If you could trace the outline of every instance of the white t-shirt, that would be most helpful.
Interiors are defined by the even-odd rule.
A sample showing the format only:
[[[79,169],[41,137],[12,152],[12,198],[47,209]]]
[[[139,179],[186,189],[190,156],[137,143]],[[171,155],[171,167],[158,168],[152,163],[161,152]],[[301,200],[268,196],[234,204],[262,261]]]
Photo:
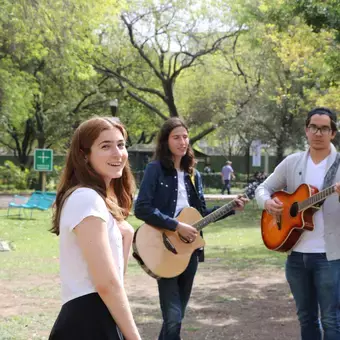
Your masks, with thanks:
[[[79,223],[87,217],[92,216],[98,217],[107,223],[107,229],[109,241],[113,256],[121,281],[123,282],[124,261],[123,256],[122,236],[115,219],[109,212],[103,199],[95,190],[87,188],[78,188],[66,199],[62,209],[60,220],[60,268],[61,284],[62,302],[63,304],[73,299],[96,291],[89,274],[87,264],[84,259],[80,247],[78,246],[76,236],[73,230]]]
[[[175,217],[179,214],[182,209],[186,207],[189,207],[189,205],[187,193],[185,186],[184,177],[184,171],[181,171],[177,170],[178,184],[177,197],[177,201],[175,213]]]
[[[321,209],[314,213],[313,217],[314,231],[304,231],[299,241],[296,245],[292,250],[297,252],[310,253],[325,253],[324,229],[323,206],[321,206]],[[327,161],[328,157],[319,163],[315,164],[309,155],[307,163],[307,170],[305,180],[306,184],[312,185],[321,190],[326,172]]]

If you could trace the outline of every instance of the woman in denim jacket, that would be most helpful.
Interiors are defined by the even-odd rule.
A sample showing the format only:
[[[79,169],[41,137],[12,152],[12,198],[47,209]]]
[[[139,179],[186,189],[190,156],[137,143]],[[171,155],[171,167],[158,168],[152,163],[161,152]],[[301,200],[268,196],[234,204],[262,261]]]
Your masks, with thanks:
[[[147,165],[135,206],[135,216],[150,225],[174,231],[176,230],[186,239],[191,242],[195,240],[198,233],[196,229],[190,225],[177,221],[176,217],[184,207],[195,207],[203,216],[210,213],[206,206],[202,188],[202,181],[199,172],[194,170],[195,163],[193,150],[189,144],[188,127],[178,118],[170,118],[163,125],[158,136],[155,156],[155,160]],[[160,303],[163,319],[163,324],[158,340],[180,340],[181,325],[190,296],[194,278],[197,269],[200,250],[196,250],[193,254],[185,271],[177,277],[171,278],[162,278],[157,281],[158,285]],[[246,199],[237,199],[237,210],[242,210]],[[190,179],[194,173],[194,182]],[[227,216],[236,213],[231,211]]]

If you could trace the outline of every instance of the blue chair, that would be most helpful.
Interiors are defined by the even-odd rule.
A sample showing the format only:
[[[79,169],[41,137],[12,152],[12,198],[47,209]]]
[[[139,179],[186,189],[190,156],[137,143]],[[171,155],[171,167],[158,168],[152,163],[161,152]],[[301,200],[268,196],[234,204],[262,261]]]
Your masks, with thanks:
[[[28,202],[29,198],[25,196],[18,195],[14,195],[12,200],[8,205],[7,217],[8,215],[9,217],[10,208],[19,208],[19,217],[20,215],[20,211],[21,205],[26,204]]]
[[[32,214],[34,209],[41,210],[43,211],[49,209],[53,204],[55,200],[55,193],[47,193],[39,191],[37,191],[33,193],[25,203],[17,203],[13,201],[9,203],[8,208],[7,216],[9,216],[10,208],[19,208],[19,217],[21,217],[21,209],[30,209],[31,211],[30,218],[32,218]],[[18,199],[18,195],[16,195],[13,200]]]
[[[18,199],[23,198],[23,196],[15,195],[13,201],[9,203],[8,207],[7,216],[9,216],[10,210],[10,208],[19,208],[19,216],[21,216],[21,208],[25,207],[28,208],[32,208],[37,205],[42,195],[41,193],[33,192],[26,202],[22,203],[20,203],[19,204]]]
[[[41,194],[45,197],[52,199],[54,202],[56,198],[56,192],[47,192],[39,191],[35,191],[35,193]]]

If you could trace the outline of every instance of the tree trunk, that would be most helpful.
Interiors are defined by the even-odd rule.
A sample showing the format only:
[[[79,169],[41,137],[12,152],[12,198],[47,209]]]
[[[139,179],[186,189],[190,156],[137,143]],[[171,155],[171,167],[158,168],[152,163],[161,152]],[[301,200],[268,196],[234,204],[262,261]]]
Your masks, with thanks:
[[[26,120],[25,125],[24,135],[22,140],[20,139],[21,137],[17,132],[16,128],[14,126],[8,131],[14,141],[16,147],[14,151],[14,155],[18,160],[21,171],[31,166],[28,163],[29,157],[28,157],[31,151],[35,136],[33,122],[31,118]]]
[[[283,160],[284,156],[284,142],[282,137],[281,137],[277,140],[276,155],[276,165],[277,165]]]
[[[247,176],[247,182],[249,181],[251,165],[250,164],[250,154],[251,144],[248,144],[246,150],[246,160]]]
[[[27,168],[28,162],[28,155],[27,155],[23,153],[22,153],[18,155],[19,165],[20,169],[23,171]]]
[[[170,117],[176,117],[180,116],[178,114],[177,108],[175,104],[175,101],[173,91],[173,82],[170,80],[163,82],[163,87],[166,98],[166,104],[167,104],[170,115]]]

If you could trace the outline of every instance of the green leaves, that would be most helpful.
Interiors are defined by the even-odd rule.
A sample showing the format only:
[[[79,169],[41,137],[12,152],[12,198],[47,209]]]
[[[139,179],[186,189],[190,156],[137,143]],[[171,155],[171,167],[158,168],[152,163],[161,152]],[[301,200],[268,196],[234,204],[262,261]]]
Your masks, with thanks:
[[[322,1],[246,0],[209,0],[197,3],[191,0],[162,1],[146,0],[134,0],[124,3],[111,0],[54,0],[29,1],[0,0],[0,122],[5,128],[0,130],[0,144],[17,151],[23,165],[27,155],[36,145],[52,147],[63,150],[74,127],[82,120],[96,114],[110,114],[108,101],[119,98],[119,116],[126,124],[133,142],[138,141],[143,134],[150,137],[166,117],[183,116],[190,126],[193,140],[218,128],[222,131],[208,142],[215,143],[214,139],[245,140],[249,145],[249,139],[259,137],[274,146],[288,147],[299,142],[299,132],[295,127],[307,109],[315,105],[339,107],[340,49],[337,41],[339,10],[335,0]]]
[[[73,127],[80,118],[80,112],[84,109],[87,115],[96,113],[85,110],[96,106],[89,103],[93,100],[99,100],[101,78],[94,69],[91,62],[93,55],[99,48],[99,36],[98,31],[104,20],[112,22],[111,16],[115,16],[119,9],[116,1],[90,0],[56,1],[44,0],[40,1],[38,6],[36,2],[1,0],[0,27],[0,91],[1,95],[0,112],[0,121],[4,123],[5,129],[1,130],[0,143],[16,151],[21,164],[25,165],[27,155],[36,145],[54,147],[63,146],[69,137]]]

